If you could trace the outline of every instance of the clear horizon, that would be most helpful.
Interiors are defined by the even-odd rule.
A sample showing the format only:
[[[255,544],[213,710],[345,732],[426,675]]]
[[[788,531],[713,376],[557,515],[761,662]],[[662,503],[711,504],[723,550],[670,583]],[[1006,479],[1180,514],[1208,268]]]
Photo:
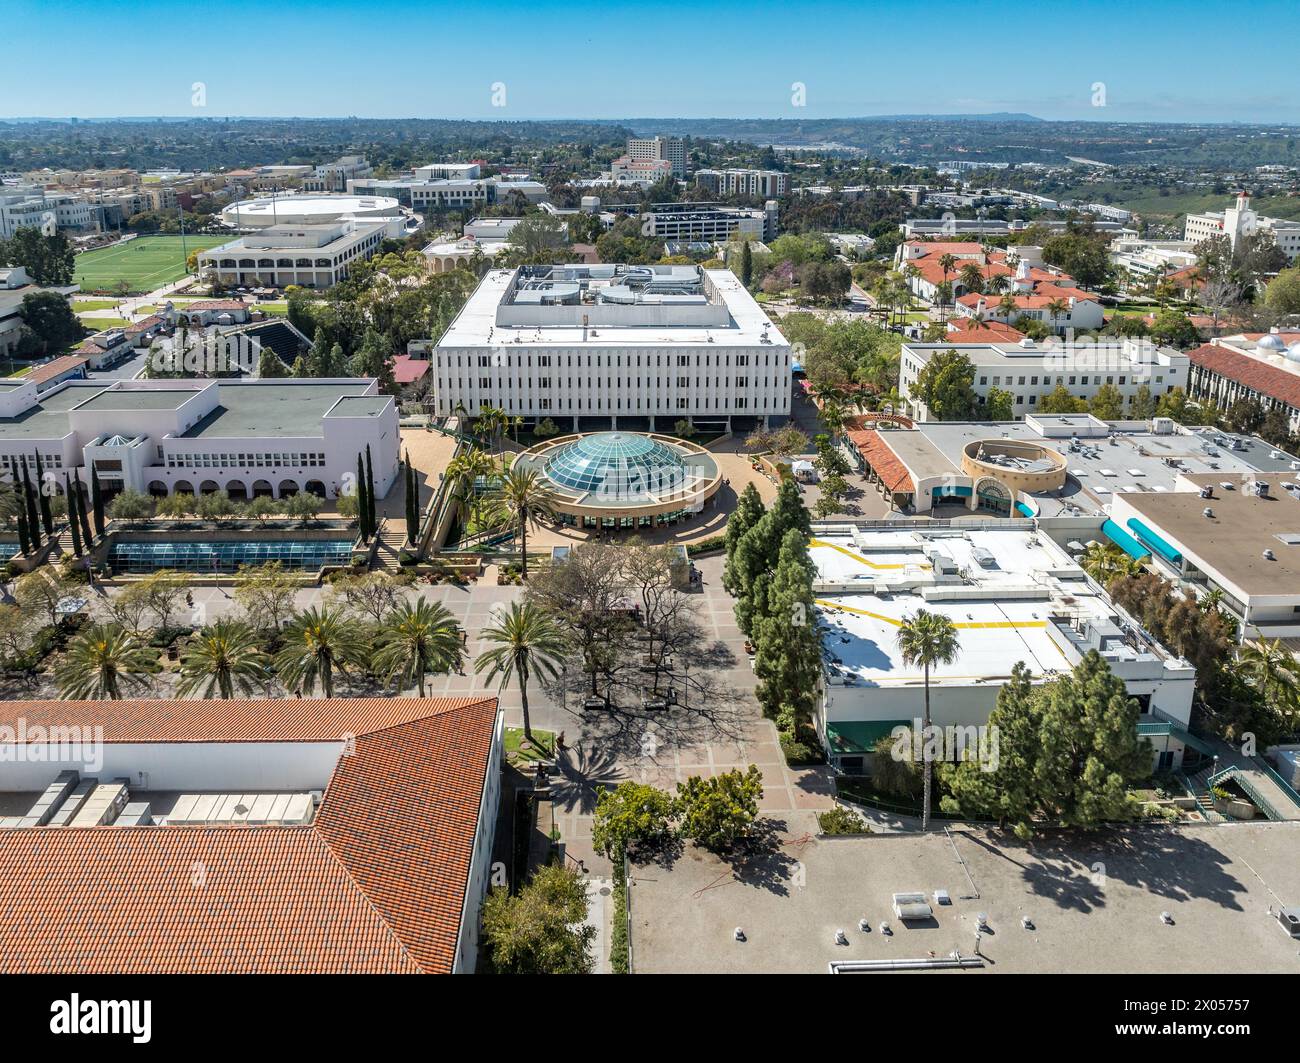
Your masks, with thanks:
[[[1107,0],[1077,0],[1034,10],[1029,20],[1006,20],[1005,7],[978,0],[896,0],[892,3],[821,0],[795,8],[765,0],[722,0],[703,7],[667,0],[635,5],[616,0],[592,17],[576,4],[545,0],[491,8],[491,22],[464,4],[402,0],[360,10],[349,0],[213,0],[188,16],[162,0],[68,0],[58,8],[61,25],[54,78],[48,51],[12,47],[0,72],[0,94],[13,118],[262,117],[490,120],[817,119],[1024,113],[1050,121],[1300,124],[1292,42],[1300,28],[1298,5],[1277,0],[1255,2],[1242,29],[1251,61],[1218,62],[1209,48],[1225,9],[1206,0],[1156,0],[1143,6]],[[33,0],[10,0],[5,13],[11,41],[32,42],[50,32],[50,6]],[[114,64],[115,49],[138,45],[142,51],[125,65]]]

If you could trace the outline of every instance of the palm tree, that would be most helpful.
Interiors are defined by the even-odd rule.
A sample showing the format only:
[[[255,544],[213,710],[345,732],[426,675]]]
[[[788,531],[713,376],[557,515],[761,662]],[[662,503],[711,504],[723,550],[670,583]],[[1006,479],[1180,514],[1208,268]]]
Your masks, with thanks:
[[[951,664],[956,660],[959,650],[959,641],[953,622],[947,616],[920,609],[914,616],[903,621],[897,637],[898,645],[905,665],[922,665],[924,681],[923,749],[928,740],[931,723],[930,702],[930,674],[932,667],[941,664]],[[922,829],[928,829],[931,807],[932,769],[929,757],[923,754],[923,804]]]
[[[196,693],[206,699],[216,696],[224,700],[233,699],[236,689],[246,697],[256,689],[265,687],[271,678],[270,657],[260,649],[260,638],[249,624],[228,618],[221,618],[201,630],[188,647],[181,663],[181,681],[177,688],[179,696],[188,697]]]
[[[357,624],[347,617],[340,607],[323,606],[310,608],[292,619],[283,631],[283,646],[275,658],[275,669],[284,685],[291,688],[301,687],[308,694],[312,694],[319,679],[326,698],[333,697],[333,681],[335,669],[344,674],[348,664],[364,659],[371,647]]]
[[[567,646],[563,636],[551,619],[534,604],[511,602],[510,611],[480,633],[484,640],[495,645],[478,656],[475,662],[475,671],[481,673],[486,670],[488,682],[500,675],[500,688],[504,689],[512,680],[517,681],[520,692],[525,735],[532,741],[527,689],[529,674],[534,673],[554,678]]]
[[[1002,296],[997,305],[998,310],[1008,322],[1012,321],[1019,308],[1015,295],[1008,291]]]
[[[380,647],[374,658],[375,670],[391,679],[398,678],[403,688],[409,686],[414,678],[420,698],[426,697],[425,676],[427,672],[445,673],[461,662],[461,630],[454,616],[441,604],[431,603],[421,598],[413,604],[408,600],[401,601],[388,616],[380,633]]]
[[[555,495],[537,469],[512,469],[502,477],[500,485],[501,499],[519,531],[522,561],[521,568],[522,579],[527,580],[527,528],[539,517],[549,517],[554,515],[553,503]]]
[[[1070,303],[1064,299],[1058,298],[1053,298],[1046,304],[1044,309],[1047,313],[1049,322],[1054,330],[1057,326],[1057,320],[1070,311]]]
[[[458,455],[449,462],[446,472],[450,493],[457,506],[457,518],[462,527],[466,524],[469,511],[474,501],[476,481],[480,478],[492,475],[495,467],[492,457],[486,451],[476,448],[471,448]]]
[[[144,690],[151,684],[147,677],[159,671],[156,658],[136,636],[115,623],[99,623],[86,628],[73,640],[61,665],[60,694],[64,699],[100,699],[119,700],[128,690]]]
[[[1284,647],[1280,639],[1266,639],[1262,638],[1245,645],[1238,651],[1237,664],[1241,675],[1264,696],[1267,702],[1277,709],[1292,709],[1300,699],[1300,668],[1293,654]]]
[[[959,274],[959,279],[968,292],[981,293],[984,289],[984,275],[980,265],[972,261],[962,267]]]
[[[1144,565],[1115,546],[1093,541],[1087,546],[1080,558],[1080,565],[1088,575],[1104,588],[1108,588],[1115,579],[1124,576],[1134,575],[1142,571]]]

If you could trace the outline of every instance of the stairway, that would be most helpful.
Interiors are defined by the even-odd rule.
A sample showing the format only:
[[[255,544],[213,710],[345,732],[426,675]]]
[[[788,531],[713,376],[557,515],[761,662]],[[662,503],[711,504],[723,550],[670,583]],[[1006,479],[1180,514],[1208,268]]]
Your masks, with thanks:
[[[1224,822],[1224,817],[1214,809],[1213,796],[1210,791],[1210,784],[1209,780],[1215,769],[1215,762],[1211,761],[1192,776],[1183,776],[1185,782],[1196,801],[1198,809],[1208,822]]]
[[[376,562],[386,568],[398,568],[400,552],[406,542],[405,520],[386,519],[381,521],[378,533],[378,544],[376,552]]]

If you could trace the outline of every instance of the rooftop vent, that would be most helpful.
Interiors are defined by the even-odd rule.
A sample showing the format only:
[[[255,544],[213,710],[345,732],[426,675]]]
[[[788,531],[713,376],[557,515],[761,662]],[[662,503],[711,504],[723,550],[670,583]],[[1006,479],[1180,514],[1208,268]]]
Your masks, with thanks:
[[[1265,548],[1262,553],[1263,559],[1269,561],[1275,560],[1276,556],[1271,548]]]
[[[1204,517],[1208,519],[1212,519],[1214,517],[1214,513],[1211,507],[1205,507],[1202,512]]]

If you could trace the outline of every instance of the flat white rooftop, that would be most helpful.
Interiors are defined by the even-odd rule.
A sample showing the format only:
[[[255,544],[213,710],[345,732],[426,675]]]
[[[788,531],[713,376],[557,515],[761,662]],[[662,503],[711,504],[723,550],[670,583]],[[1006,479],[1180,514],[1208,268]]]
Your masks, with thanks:
[[[490,270],[438,343],[438,348],[493,347],[516,343],[534,348],[595,347],[657,347],[681,345],[756,346],[761,344],[786,347],[785,338],[735,276],[728,270],[703,271],[727,310],[728,324],[717,327],[672,324],[672,307],[665,307],[663,324],[582,326],[578,325],[541,326],[534,324],[515,327],[498,324],[497,310],[514,286],[515,269]]]
[[[826,628],[822,644],[831,675],[844,677],[854,685],[897,686],[923,683],[922,670],[904,663],[897,641],[902,622],[922,609],[950,617],[960,634],[958,660],[931,673],[932,684],[961,686],[1004,682],[1016,661],[1024,661],[1037,678],[1069,670],[1072,664],[1052,628],[1054,616],[1108,621],[1115,608],[1058,546],[1029,528],[1008,527],[1000,530],[940,531],[865,531],[854,534],[814,534],[811,554],[816,567],[817,602]]]

